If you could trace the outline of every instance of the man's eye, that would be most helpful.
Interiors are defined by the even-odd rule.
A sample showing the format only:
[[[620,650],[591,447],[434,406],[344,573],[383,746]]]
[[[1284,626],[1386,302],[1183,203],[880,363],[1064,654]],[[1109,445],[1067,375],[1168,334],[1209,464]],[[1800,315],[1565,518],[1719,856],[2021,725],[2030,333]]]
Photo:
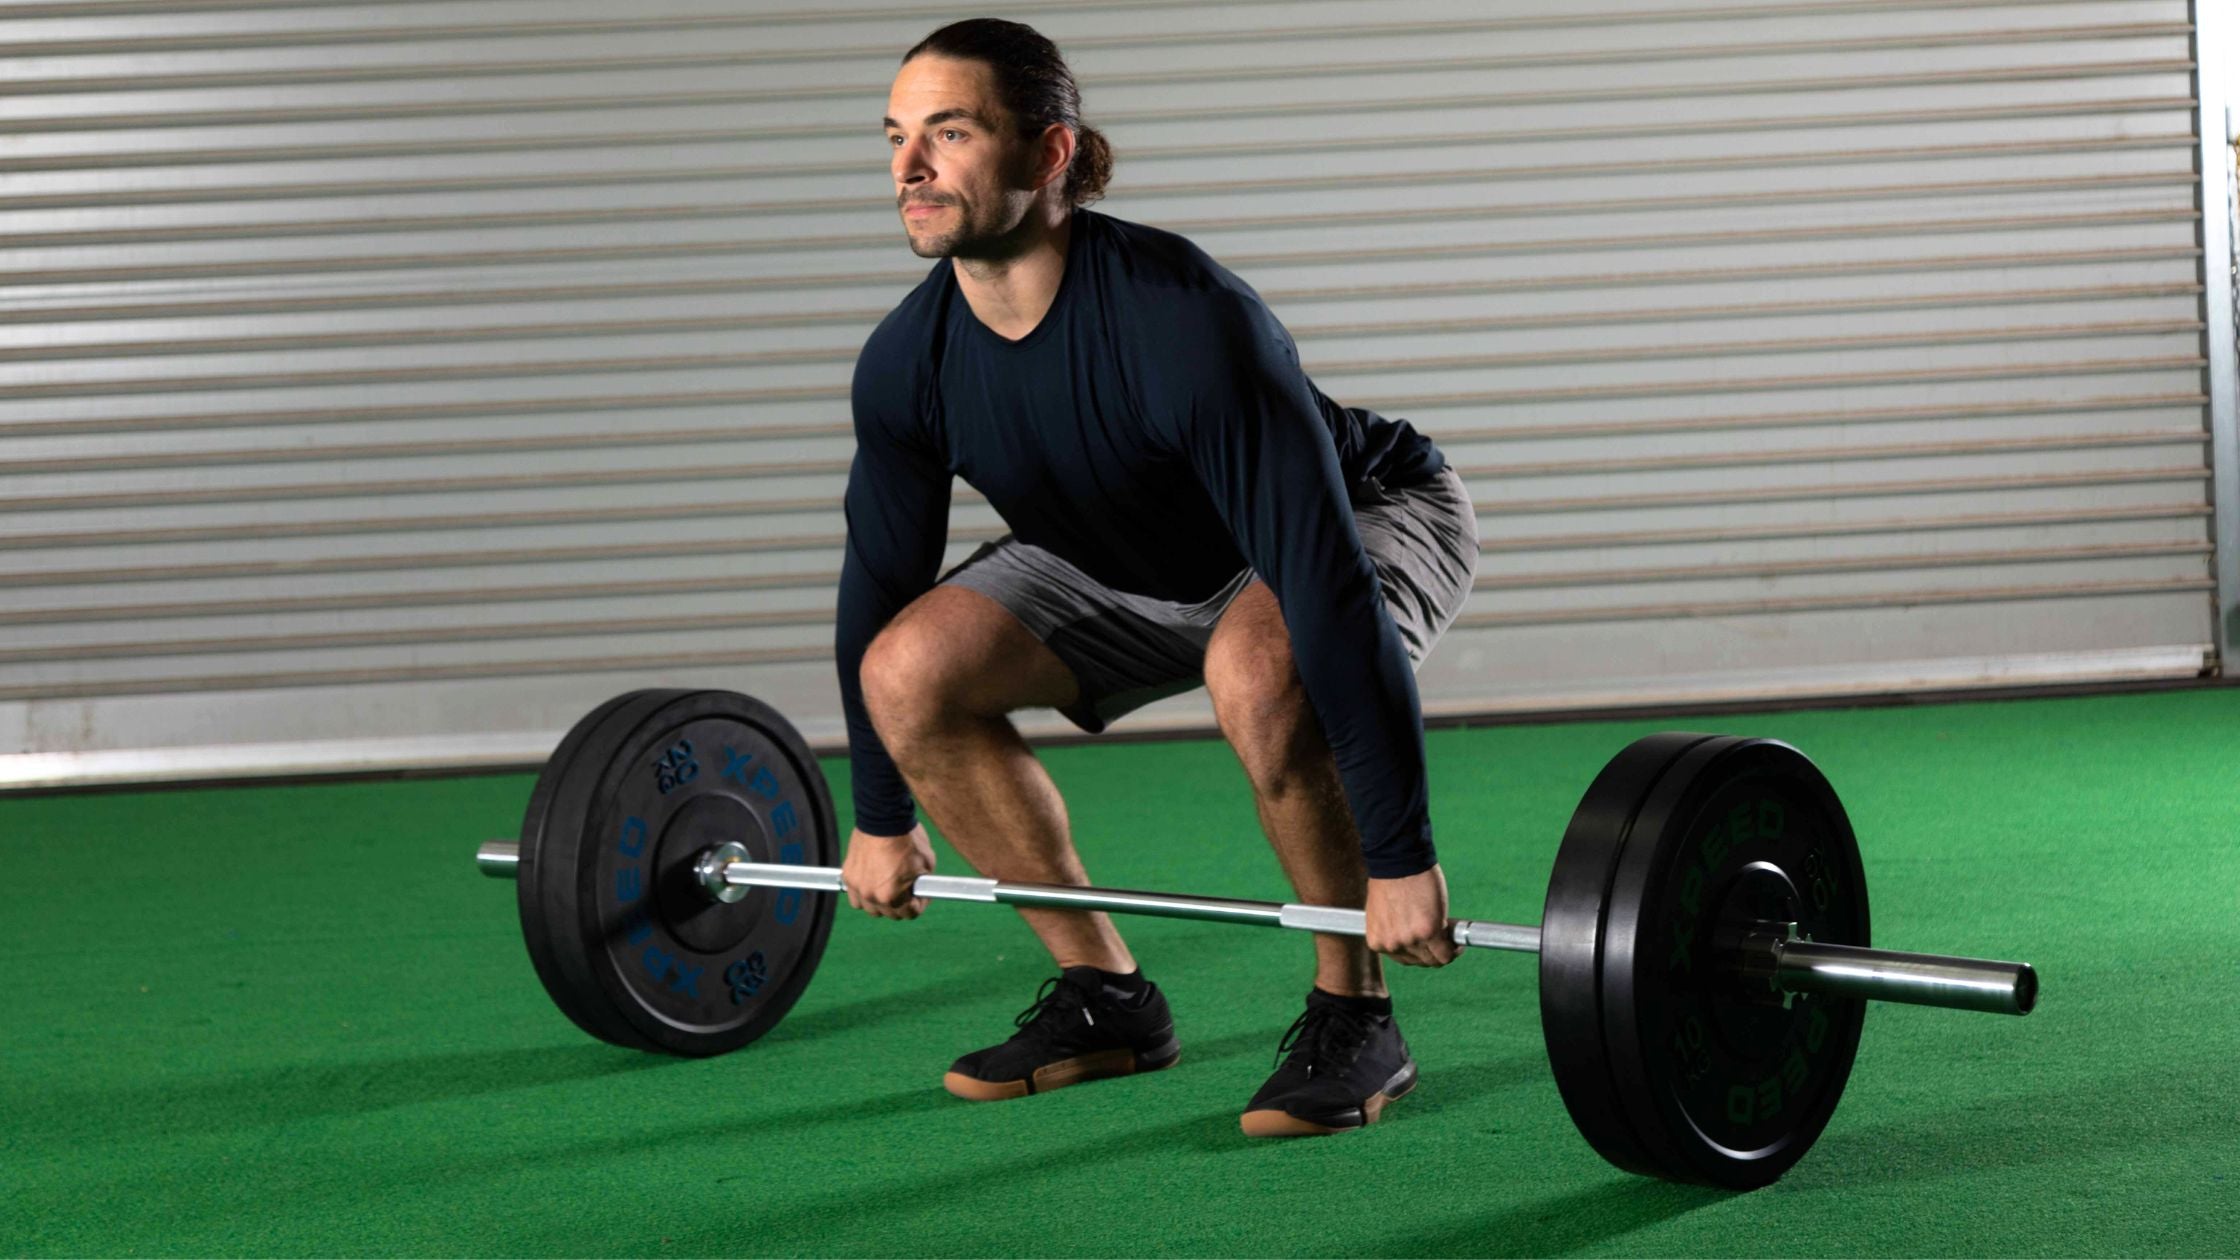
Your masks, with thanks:
[[[961,137],[964,133],[956,129],[945,129],[940,133],[946,138]]]

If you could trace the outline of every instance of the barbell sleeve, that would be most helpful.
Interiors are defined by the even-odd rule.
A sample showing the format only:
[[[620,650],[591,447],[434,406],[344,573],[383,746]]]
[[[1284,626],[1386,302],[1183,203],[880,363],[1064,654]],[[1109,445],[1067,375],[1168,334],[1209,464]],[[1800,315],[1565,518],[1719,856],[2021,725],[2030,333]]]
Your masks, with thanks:
[[[1783,991],[1825,993],[1909,1004],[2022,1015],[2033,1008],[2038,987],[2034,969],[2022,963],[1890,951],[1761,934],[1743,942],[1745,972],[1766,975]],[[1365,913],[1359,909],[1193,896],[1093,887],[1010,882],[974,877],[926,875],[914,882],[913,894],[931,900],[969,901],[1274,926],[1332,935],[1365,936]],[[756,886],[834,893],[843,892],[840,868],[758,863],[732,858],[732,845],[711,852],[700,862],[699,875],[712,896],[728,900]],[[1459,919],[1452,924],[1453,940],[1461,946],[1536,954],[1542,945],[1539,927]],[[518,845],[494,840],[477,849],[477,868],[494,879],[518,877]]]
[[[2038,986],[2035,969],[2023,963],[1890,951],[1792,939],[1774,941],[1774,983],[1785,991],[1829,993],[1905,1003],[2015,1015],[2027,1015],[2035,1004]]]
[[[479,872],[492,878],[513,879],[517,877],[519,861],[519,846],[515,842],[494,840],[483,843],[477,850],[476,861]]]

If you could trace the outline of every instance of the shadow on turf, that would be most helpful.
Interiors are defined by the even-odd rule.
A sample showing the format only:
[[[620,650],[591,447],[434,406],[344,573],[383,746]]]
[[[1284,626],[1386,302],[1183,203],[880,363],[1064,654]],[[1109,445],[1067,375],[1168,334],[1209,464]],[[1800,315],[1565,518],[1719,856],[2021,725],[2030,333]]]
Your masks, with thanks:
[[[1845,1194],[1878,1184],[1972,1178],[1983,1172],[2057,1163],[2109,1150],[2150,1148],[2158,1131],[2181,1131],[2198,1112],[2200,1098],[2222,1095],[2221,1070],[2197,1065],[2153,1074],[2135,1074],[2025,1094],[1986,1098],[1951,1107],[1845,1127],[1841,1110],[1831,1128],[1779,1183],[1754,1193],[1750,1199],[1811,1192]],[[1350,1249],[1369,1255],[1557,1255],[1590,1249],[1620,1236],[1737,1196],[1731,1192],[1622,1176],[1606,1184],[1392,1236],[1351,1239]],[[2110,1127],[2108,1109],[2096,1100],[2109,1095],[2125,1098],[2123,1128]]]
[[[353,1115],[678,1066],[687,1060],[636,1052],[586,1039],[572,1044],[509,1050],[481,1050],[374,1061],[326,1062],[285,1066],[238,1078],[198,1081],[159,1079],[101,1093],[27,1100],[11,1111],[24,1116],[38,1115],[42,1131],[66,1140],[120,1136],[178,1135],[248,1129],[312,1117]],[[780,1024],[767,1038],[827,1037],[875,1024],[953,992],[955,982],[946,980],[899,992],[845,1001],[804,1011]],[[927,1102],[947,1097],[935,1091]]]
[[[897,1223],[927,1212],[941,1212],[999,1186],[1008,1196],[1034,1198],[1024,1188],[1050,1184],[1054,1203],[1095,1180],[1099,1167],[1135,1158],[1167,1156],[1179,1148],[1206,1151],[1244,1150],[1250,1141],[1239,1136],[1236,1111],[1226,1108],[1140,1129],[1114,1130],[1100,1127],[1092,1137],[1062,1146],[1036,1146],[1030,1151],[1002,1150],[992,1160],[947,1165],[918,1176],[875,1186],[848,1185],[823,1194],[789,1200],[782,1215],[763,1214],[699,1227],[693,1235],[678,1237],[680,1251],[703,1249],[723,1253],[748,1249],[760,1254],[830,1251],[833,1220],[862,1218],[874,1208],[877,1218]]]
[[[942,1168],[927,1175],[883,1185],[873,1195],[884,1218],[904,1221],[917,1212],[934,1211],[1000,1184],[1015,1195],[1024,1186],[1094,1177],[1098,1167],[1138,1158],[1157,1158],[1180,1150],[1226,1158],[1269,1154],[1271,1145],[1240,1137],[1236,1108],[1226,1108],[1139,1129],[1100,1129],[1082,1141],[1057,1148],[1036,1147],[1028,1161],[1009,1151],[991,1162]],[[1483,1094],[1513,1087],[1539,1073],[1542,1062],[1537,1056],[1517,1056],[1507,1059],[1426,1070],[1424,1086],[1391,1113],[1387,1125],[1467,1102]],[[868,1191],[860,1184],[830,1195],[789,1203],[783,1220],[757,1219],[751,1244],[762,1251],[818,1250],[831,1242],[824,1232],[833,1216],[862,1212]],[[709,1134],[760,1140],[777,1131],[835,1119],[835,1108],[822,1106],[764,1113],[709,1128]],[[850,1122],[956,1107],[955,1102],[937,1091],[919,1089],[847,1104],[843,1113]],[[1264,1029],[1201,1042],[1218,1057],[1271,1044]],[[1659,1215],[1621,1224],[1614,1233],[1695,1207],[1697,1199],[1657,1197],[1656,1203],[1671,1205]],[[720,1251],[740,1247],[742,1238],[717,1230],[697,1236],[692,1243]],[[671,1131],[658,1138],[662,1145],[674,1145],[701,1134]],[[1599,1220],[1617,1219],[1625,1214],[1601,1211],[1598,1202],[1582,1205]],[[1203,1061],[1208,1055],[1186,1046],[1185,1058]],[[1574,1222],[1565,1237],[1583,1238]],[[1411,1255],[1405,1246],[1378,1250]]]
[[[2230,1097],[2228,1064],[2171,1064],[2158,1072],[2111,1075],[2021,1095],[1990,1096],[1934,1111],[1882,1117],[1852,1126],[1840,1107],[1827,1132],[1778,1186],[1783,1190],[1839,1190],[1867,1185],[1968,1177],[1983,1171],[2105,1157],[2109,1151],[2152,1150],[2167,1134],[2192,1132],[2201,1122],[2205,1099]]]
[[[747,1247],[766,1253],[830,1251],[832,1220],[859,1217],[875,1202],[877,1217],[893,1223],[943,1211],[1001,1185],[1006,1195],[1033,1200],[1046,1183],[1061,1199],[1067,1186],[1095,1180],[1100,1168],[1136,1159],[1157,1159],[1181,1151],[1240,1158],[1268,1157],[1289,1144],[1252,1141],[1239,1136],[1236,1109],[1225,1108],[1137,1129],[1099,1127],[1093,1135],[1063,1146],[1035,1146],[1029,1159],[1008,1151],[991,1160],[931,1169],[925,1174],[875,1187],[852,1185],[823,1195],[788,1201],[783,1215],[758,1214],[752,1222],[700,1227],[679,1245],[723,1252]],[[1627,1177],[1556,1198],[1463,1218],[1389,1238],[1351,1240],[1345,1250],[1370,1254],[1417,1255],[1463,1254],[1538,1255],[1573,1250],[1675,1217],[1727,1197],[1724,1193]],[[1428,1071],[1418,1096],[1395,1107],[1387,1126],[1515,1084],[1540,1070],[1537,1057],[1521,1056],[1487,1063],[1443,1068],[1435,1079]],[[922,1110],[928,1095],[891,1095],[848,1110],[849,1118]],[[781,1117],[767,1114],[727,1128],[727,1136],[763,1136]],[[784,1120],[790,1125],[808,1118],[798,1111]]]
[[[282,1124],[311,1117],[356,1115],[450,1099],[466,1098],[629,1073],[660,1066],[663,1060],[588,1043],[514,1050],[478,1050],[371,1061],[328,1061],[279,1067],[227,1078],[157,1077],[126,1087],[87,1092],[51,1092],[10,1100],[10,1121],[56,1142],[113,1139],[138,1141],[153,1137],[225,1132]]]
[[[364,1069],[337,1065],[283,1084],[198,1091],[181,1109],[143,1118],[163,1128],[223,1129],[533,1085],[604,1076],[678,1062],[587,1044],[505,1054],[427,1056]],[[839,1122],[889,1134],[881,1122],[967,1108],[930,1083],[884,1094],[790,1104],[746,1089],[720,1112],[687,1123],[548,1134],[532,1149],[434,1146],[388,1175],[393,1190],[412,1183],[449,1186],[471,1178],[498,1156],[514,1171],[603,1160],[638,1161],[716,1141],[737,1150],[760,1151],[796,1132],[813,1133]],[[1075,1142],[1034,1148],[1028,1161],[1009,1149],[985,1159],[921,1166],[919,1174],[876,1186],[877,1217],[895,1222],[964,1201],[1000,1184],[1009,1193],[1044,1185],[1057,1194],[1103,1167],[1187,1151],[1226,1157],[1271,1156],[1289,1143],[1256,1143],[1238,1135],[1236,1108],[1225,1107],[1140,1128],[1098,1126]],[[1577,1247],[1664,1219],[1717,1196],[1692,1197],[1679,1188],[1625,1179],[1615,1185],[1482,1217],[1472,1216],[1369,1247],[1392,1255],[1485,1250],[1490,1238],[1505,1251],[1540,1252]],[[853,1184],[787,1203],[784,1215],[704,1222],[676,1231],[676,1242],[688,1250],[779,1252],[830,1250],[832,1221],[861,1218],[871,1187]],[[1522,1055],[1486,1063],[1443,1067],[1379,1128],[1386,1129],[1538,1075],[1538,1056]],[[265,1191],[300,1213],[356,1204],[364,1187],[329,1166],[286,1163],[265,1170]],[[123,1178],[104,1193],[138,1198],[160,1196],[173,1174],[164,1168]],[[213,1202],[208,1215],[181,1205],[180,1227],[221,1220],[233,1207]],[[642,1077],[628,1088],[665,1094],[675,1087]],[[1218,1040],[1258,1046],[1268,1039],[1265,1031]],[[109,1096],[104,1109],[136,1104]],[[717,1183],[740,1179],[728,1171]]]
[[[1481,1213],[1466,1213],[1436,1225],[1385,1236],[1354,1238],[1347,1249],[1358,1254],[1406,1256],[1545,1256],[1574,1254],[1643,1228],[1660,1224],[1731,1197],[1730,1192],[1614,1174],[1622,1179],[1523,1203],[1501,1202],[1515,1192],[1496,1185],[1490,1194],[1500,1206]]]
[[[971,977],[949,976],[908,989],[827,1003],[817,1001],[814,987],[806,990],[802,1003],[789,1012],[783,1020],[759,1040],[772,1044],[805,1039],[812,1040],[836,1037],[953,1003],[960,988],[984,981]]]

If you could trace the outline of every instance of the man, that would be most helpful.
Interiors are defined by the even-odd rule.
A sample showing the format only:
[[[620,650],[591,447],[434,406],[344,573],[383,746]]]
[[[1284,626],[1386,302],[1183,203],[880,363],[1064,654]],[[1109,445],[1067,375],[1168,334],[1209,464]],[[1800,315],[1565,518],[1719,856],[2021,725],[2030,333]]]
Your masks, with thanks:
[[[1258,1137],[1360,1128],[1416,1082],[1416,1067],[1393,1019],[1378,956],[1435,967],[1455,957],[1427,814],[1421,717],[1412,671],[1454,617],[1475,571],[1476,528],[1466,493],[1438,450],[1408,425],[1331,402],[1304,376],[1291,339],[1254,291],[1183,238],[1081,209],[1100,194],[1112,160],[1102,136],[1080,124],[1078,89],[1054,45],[1019,23],[979,18],[937,30],[903,59],[884,119],[900,213],[913,252],[942,260],[871,334],[852,387],[858,448],[846,493],[848,532],[835,647],[850,731],[856,822],[842,869],[850,905],[886,918],[915,918],[912,882],[934,865],[911,795],[981,875],[1006,880],[1086,885],[1059,794],[1006,715],[1024,707],[1055,707],[1088,732],[1147,702],[1202,683],[1251,783],[1262,824],[1301,902],[1366,907],[1366,939],[1315,936],[1315,988],[1277,1051],[1282,1064],[1246,1105],[1242,1128]],[[1103,913],[1021,909],[1059,967],[1006,1042],[958,1058],[943,1083],[960,1097],[996,1100],[1173,1064],[1180,1053],[1166,1002]],[[940,576],[952,475],[979,489],[1014,531]]]

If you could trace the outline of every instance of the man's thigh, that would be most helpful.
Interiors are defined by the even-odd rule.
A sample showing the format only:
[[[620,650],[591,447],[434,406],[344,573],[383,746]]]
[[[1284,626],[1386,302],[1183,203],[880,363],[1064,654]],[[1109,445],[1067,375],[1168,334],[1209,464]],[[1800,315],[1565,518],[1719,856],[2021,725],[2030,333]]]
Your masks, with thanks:
[[[1177,604],[1112,590],[1053,554],[1008,536],[981,549],[942,578],[941,586],[974,590],[1012,613],[1031,636],[1064,663],[1080,686],[1075,701],[1053,706],[1085,731],[1098,732],[1121,714],[1204,684],[1208,675],[1208,648],[1240,596],[1257,578],[1247,569],[1202,604]],[[1371,489],[1355,507],[1356,524],[1366,553],[1378,572],[1387,610],[1414,664],[1420,664],[1459,611],[1474,578],[1478,549],[1475,517],[1460,477],[1449,469],[1425,484],[1393,490]],[[1281,614],[1253,622],[1281,636]],[[1254,636],[1232,635],[1244,651],[1262,650],[1245,641]]]
[[[1024,708],[1061,708],[1078,700],[1079,686],[1070,668],[1001,604],[976,591],[956,586],[936,586],[893,618],[872,647],[880,666],[903,689],[929,695],[977,714],[995,716]]]
[[[1079,695],[1070,703],[1052,706],[1084,731],[1096,733],[1121,714],[1201,685],[1206,645],[1223,609],[1250,577],[1245,572],[1204,604],[1176,604],[1111,589],[1050,552],[1008,537],[985,546],[941,579],[941,588],[961,587],[977,592],[1011,612],[1035,639],[1063,662],[1079,685]]]

